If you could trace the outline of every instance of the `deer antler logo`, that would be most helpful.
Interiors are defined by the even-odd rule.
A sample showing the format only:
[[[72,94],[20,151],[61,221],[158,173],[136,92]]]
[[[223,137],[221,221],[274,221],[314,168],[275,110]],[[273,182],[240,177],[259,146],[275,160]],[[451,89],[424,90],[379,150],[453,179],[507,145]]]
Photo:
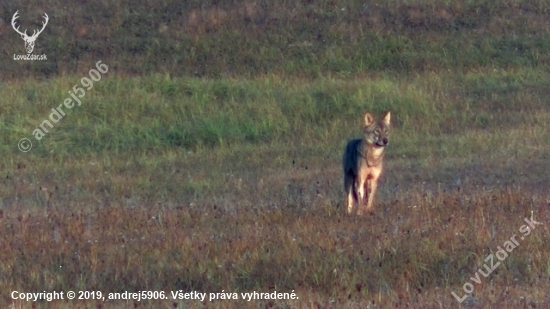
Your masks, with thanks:
[[[19,27],[16,28],[15,25],[16,19],[19,18],[18,14],[18,10],[13,16],[12,21],[11,23],[14,30],[21,35],[22,39],[25,41],[25,47],[28,54],[32,53],[33,50],[35,45],[35,42],[39,34],[43,31],[47,24],[49,19],[48,15],[45,12],[44,20],[45,18],[45,22],[43,22],[43,26],[41,30],[37,32],[36,31],[38,30],[34,30],[32,36],[28,36],[26,32],[27,30],[23,32],[18,31]]]

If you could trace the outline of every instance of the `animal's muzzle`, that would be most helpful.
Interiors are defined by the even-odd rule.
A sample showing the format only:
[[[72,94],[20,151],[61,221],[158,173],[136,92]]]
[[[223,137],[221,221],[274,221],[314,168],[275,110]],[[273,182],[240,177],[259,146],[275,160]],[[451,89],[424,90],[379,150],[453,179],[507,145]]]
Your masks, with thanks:
[[[389,142],[388,138],[384,138],[382,139],[377,141],[376,144],[377,146],[382,147],[387,146]]]

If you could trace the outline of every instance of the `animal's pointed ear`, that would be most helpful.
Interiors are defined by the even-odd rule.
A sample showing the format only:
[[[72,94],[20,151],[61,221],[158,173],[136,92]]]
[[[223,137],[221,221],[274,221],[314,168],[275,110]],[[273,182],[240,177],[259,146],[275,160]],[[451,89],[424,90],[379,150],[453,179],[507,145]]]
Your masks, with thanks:
[[[365,112],[364,119],[364,124],[365,126],[369,126],[374,123],[374,119],[373,115],[368,112],[366,114]]]
[[[383,122],[387,125],[389,126],[391,122],[391,115],[390,111],[388,111],[383,118]]]

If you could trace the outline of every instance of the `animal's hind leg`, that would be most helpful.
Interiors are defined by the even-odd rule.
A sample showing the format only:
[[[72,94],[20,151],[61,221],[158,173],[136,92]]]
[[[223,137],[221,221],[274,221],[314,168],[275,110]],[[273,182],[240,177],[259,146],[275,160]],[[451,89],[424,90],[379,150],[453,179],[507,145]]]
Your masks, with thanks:
[[[354,203],[355,202],[357,201],[357,196],[355,190],[354,181],[353,177],[348,174],[344,174],[344,185],[347,196],[347,212],[350,213],[352,212]]]

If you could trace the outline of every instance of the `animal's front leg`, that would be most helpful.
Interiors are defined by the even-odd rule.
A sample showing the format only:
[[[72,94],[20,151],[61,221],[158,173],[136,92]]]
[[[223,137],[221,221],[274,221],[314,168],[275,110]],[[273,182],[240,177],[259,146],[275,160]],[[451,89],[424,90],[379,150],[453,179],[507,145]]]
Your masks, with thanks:
[[[366,199],[366,193],[367,195],[366,188],[366,179],[362,178],[364,177],[359,176],[357,183],[357,194],[358,192],[357,201],[358,207],[360,212],[363,206]]]
[[[370,199],[371,193],[370,186],[371,180],[367,178],[363,183],[361,187],[363,193],[359,201],[359,207],[358,214],[361,215],[368,209],[367,204],[368,206],[368,202]]]
[[[372,212],[373,204],[375,193],[377,189],[377,179],[373,179],[369,180],[370,185],[368,195],[368,199],[366,207],[367,212]]]

